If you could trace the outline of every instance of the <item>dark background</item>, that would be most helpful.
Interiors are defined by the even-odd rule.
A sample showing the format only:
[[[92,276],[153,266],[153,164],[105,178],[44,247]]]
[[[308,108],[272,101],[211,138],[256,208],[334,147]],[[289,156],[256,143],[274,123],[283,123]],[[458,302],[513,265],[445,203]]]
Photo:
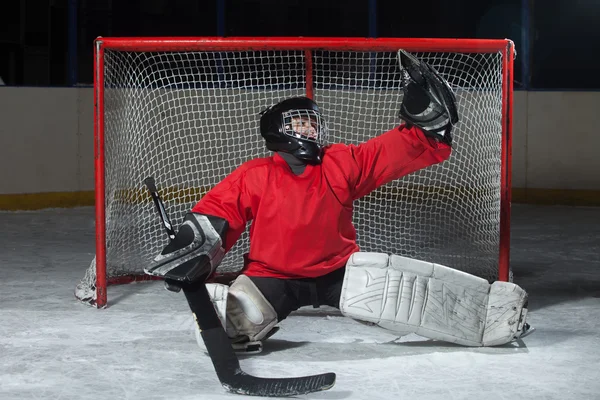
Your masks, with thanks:
[[[515,89],[600,89],[600,0],[333,0],[23,0],[3,0],[0,4],[0,76],[7,85],[46,86],[62,86],[75,84],[92,85],[93,40],[99,36],[306,36],[484,38],[509,38],[515,42],[517,53],[515,64]]]

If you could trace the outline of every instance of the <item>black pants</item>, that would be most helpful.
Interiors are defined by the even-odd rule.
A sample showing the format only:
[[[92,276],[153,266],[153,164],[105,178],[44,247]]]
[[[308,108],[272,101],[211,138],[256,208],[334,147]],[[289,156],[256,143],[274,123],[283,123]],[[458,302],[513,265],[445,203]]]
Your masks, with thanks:
[[[318,278],[290,279],[285,279],[261,277],[249,277],[270,303],[276,311],[278,317],[278,321],[282,321],[292,312],[302,307],[311,305],[316,308],[322,305],[328,305],[339,309],[339,304],[345,268],[345,267]]]

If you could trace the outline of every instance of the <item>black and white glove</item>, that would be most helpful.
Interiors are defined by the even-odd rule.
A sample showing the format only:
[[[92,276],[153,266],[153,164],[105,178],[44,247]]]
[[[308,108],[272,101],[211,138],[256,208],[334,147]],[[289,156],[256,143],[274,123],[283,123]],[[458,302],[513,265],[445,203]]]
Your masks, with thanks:
[[[165,278],[166,289],[177,292],[181,289],[181,285],[199,283],[203,283],[215,270],[224,256],[223,241],[229,226],[227,221],[218,217],[196,213],[188,212],[175,237],[154,259],[152,263],[143,270],[146,274]]]
[[[410,126],[414,125],[422,129],[425,134],[450,145],[452,141],[451,130],[458,121],[458,116],[455,95],[449,85],[433,67],[403,50],[399,50],[398,54],[401,65],[406,74],[408,82],[403,89],[404,95],[399,113],[400,117]]]

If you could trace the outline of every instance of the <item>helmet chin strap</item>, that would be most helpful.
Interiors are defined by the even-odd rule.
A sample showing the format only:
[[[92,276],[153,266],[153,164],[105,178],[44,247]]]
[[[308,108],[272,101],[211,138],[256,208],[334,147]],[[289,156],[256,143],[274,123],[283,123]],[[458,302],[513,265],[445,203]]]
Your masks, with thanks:
[[[286,162],[294,174],[295,175],[299,175],[303,173],[305,169],[307,164],[303,161],[297,158],[291,154],[286,152],[278,151],[277,154],[279,154]]]

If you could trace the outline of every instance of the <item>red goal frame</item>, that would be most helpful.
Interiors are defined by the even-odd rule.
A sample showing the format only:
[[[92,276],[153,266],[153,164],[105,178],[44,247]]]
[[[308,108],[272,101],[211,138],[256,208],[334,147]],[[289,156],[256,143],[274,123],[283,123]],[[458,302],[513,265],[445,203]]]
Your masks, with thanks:
[[[150,276],[130,276],[107,279],[106,268],[106,222],[105,207],[104,112],[104,50],[120,50],[133,52],[154,51],[196,51],[303,50],[306,57],[306,95],[312,98],[312,51],[317,50],[350,51],[396,51],[401,48],[410,51],[447,52],[502,53],[502,131],[500,209],[499,281],[508,281],[510,273],[509,259],[510,253],[510,223],[512,152],[513,62],[515,54],[513,41],[506,39],[471,39],[365,38],[247,37],[224,38],[220,37],[154,37],[106,38],[98,37],[94,44],[94,132],[96,251],[96,306],[101,309],[107,305],[107,285],[150,279]]]

